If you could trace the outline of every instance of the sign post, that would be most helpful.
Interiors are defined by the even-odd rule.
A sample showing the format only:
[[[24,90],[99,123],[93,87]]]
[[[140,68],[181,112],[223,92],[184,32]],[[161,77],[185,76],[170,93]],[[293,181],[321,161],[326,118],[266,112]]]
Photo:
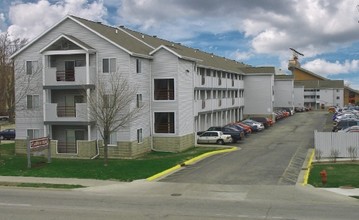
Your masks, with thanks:
[[[28,168],[31,168],[31,152],[40,151],[47,149],[48,149],[48,163],[51,163],[51,154],[50,141],[49,137],[43,137],[29,140],[29,137],[27,137],[27,152],[28,164]]]

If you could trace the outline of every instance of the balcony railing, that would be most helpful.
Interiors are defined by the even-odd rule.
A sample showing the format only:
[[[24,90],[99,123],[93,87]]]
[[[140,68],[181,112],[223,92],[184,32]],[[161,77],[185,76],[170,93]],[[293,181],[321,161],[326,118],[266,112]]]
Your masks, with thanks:
[[[64,141],[58,141],[57,148],[57,153],[64,153],[77,154],[77,146],[75,141],[68,142]]]
[[[56,71],[56,81],[75,81],[75,71],[73,70],[69,71],[69,70],[65,71]]]
[[[46,103],[45,106],[45,121],[54,122],[91,122],[88,118],[88,114],[87,103],[78,103],[77,102],[75,106],[67,106],[59,105],[56,103]]]
[[[63,86],[72,85],[70,86],[77,85],[94,85],[96,80],[95,67],[90,67],[89,72],[89,79],[87,79],[87,76],[86,67],[75,67],[75,71],[61,71],[56,69],[58,68],[46,68],[45,71],[45,79],[44,86]]]
[[[157,100],[174,100],[174,90],[167,90],[155,89],[154,95],[154,99]]]
[[[58,104],[57,109],[57,116],[60,117],[76,117],[76,106],[59,106]]]

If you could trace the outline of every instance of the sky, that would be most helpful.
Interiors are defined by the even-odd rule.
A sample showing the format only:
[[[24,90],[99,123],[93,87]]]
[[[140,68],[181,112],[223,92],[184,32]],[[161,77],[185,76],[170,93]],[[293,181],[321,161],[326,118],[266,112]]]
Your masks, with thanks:
[[[344,80],[345,84],[359,91],[359,7],[359,0],[0,0],[0,33],[8,32],[12,38],[22,38],[33,39],[55,24],[69,14],[95,21],[99,21],[112,26],[124,25],[128,28],[165,39],[183,44],[187,46],[232,59],[254,66],[274,66],[289,74],[287,67],[293,52],[288,48],[294,48],[303,54],[300,58],[301,67],[329,79]]]

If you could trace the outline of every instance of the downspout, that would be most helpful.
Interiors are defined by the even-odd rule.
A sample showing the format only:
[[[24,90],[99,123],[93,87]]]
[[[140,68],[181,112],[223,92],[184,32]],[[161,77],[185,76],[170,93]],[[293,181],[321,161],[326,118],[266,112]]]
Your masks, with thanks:
[[[152,105],[153,95],[154,91],[152,90],[153,88],[152,84],[153,86],[152,69],[152,60],[149,60],[150,68],[149,67],[150,75],[149,73],[150,79],[150,86],[149,103],[149,119],[150,127],[149,125],[150,141],[150,147],[151,151],[155,151],[153,144],[153,118]]]
[[[89,159],[94,159],[98,157],[99,157],[100,153],[98,141],[98,128],[99,130],[98,126],[94,126],[97,128],[96,131],[96,146],[97,154],[91,158]],[[96,72],[97,74],[95,78],[97,78],[94,81],[94,83],[97,82],[98,76],[98,53],[96,53],[96,66],[97,64]],[[97,93],[93,95],[97,95],[95,96],[98,97],[98,93],[96,92]],[[96,86],[95,84],[95,88],[96,90]],[[89,111],[88,113],[90,114]]]
[[[93,160],[91,159],[97,159],[95,158],[99,157],[100,153],[99,148],[98,139],[96,139],[96,146],[97,154],[89,159]]]

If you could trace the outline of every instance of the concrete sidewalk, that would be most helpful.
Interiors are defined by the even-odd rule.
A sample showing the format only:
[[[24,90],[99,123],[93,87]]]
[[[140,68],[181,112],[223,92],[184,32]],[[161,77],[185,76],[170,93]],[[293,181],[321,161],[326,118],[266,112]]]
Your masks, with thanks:
[[[115,181],[107,180],[83,179],[71,178],[55,178],[33,177],[11,176],[0,176],[0,182],[7,183],[37,183],[58,184],[79,185],[81,185],[87,187],[103,186],[117,184],[125,184],[126,182]]]

